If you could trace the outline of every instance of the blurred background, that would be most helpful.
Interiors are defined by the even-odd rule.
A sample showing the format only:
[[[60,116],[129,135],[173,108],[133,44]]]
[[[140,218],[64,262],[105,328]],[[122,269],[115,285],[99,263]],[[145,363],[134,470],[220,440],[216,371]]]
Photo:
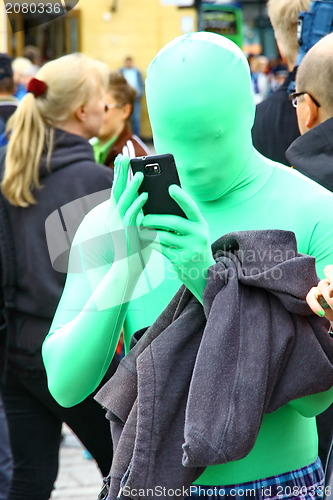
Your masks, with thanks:
[[[239,2],[204,1],[198,0],[58,0],[44,0],[44,4],[61,4],[68,13],[37,26],[39,13],[34,11],[40,3],[20,0],[9,3],[5,0],[1,6],[0,52],[6,52],[14,58],[23,56],[25,46],[33,46],[39,49],[41,65],[47,61],[72,52],[82,52],[107,63],[111,70],[118,70],[123,64],[125,58],[130,55],[144,76],[148,64],[160,48],[173,38],[184,33],[200,30],[211,31],[228,36],[240,46],[249,58],[263,55],[267,58],[265,72],[269,71],[268,65],[278,64],[278,53],[271,25],[267,16],[265,0],[243,0]],[[143,96],[141,119],[141,137],[148,140],[151,138],[151,131]]]

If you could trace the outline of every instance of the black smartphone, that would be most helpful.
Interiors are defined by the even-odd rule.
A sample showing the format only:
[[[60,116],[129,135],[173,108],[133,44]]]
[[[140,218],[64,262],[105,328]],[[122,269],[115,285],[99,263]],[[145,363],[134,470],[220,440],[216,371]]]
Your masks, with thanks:
[[[171,184],[176,184],[180,186],[180,182],[177,171],[174,158],[172,154],[164,154],[160,155],[154,155],[137,157],[130,160],[131,167],[133,174],[140,171],[145,175],[138,193],[148,192],[148,198],[142,209],[144,214],[168,214],[181,216],[186,218],[185,214],[176,202],[169,195],[168,189]]]

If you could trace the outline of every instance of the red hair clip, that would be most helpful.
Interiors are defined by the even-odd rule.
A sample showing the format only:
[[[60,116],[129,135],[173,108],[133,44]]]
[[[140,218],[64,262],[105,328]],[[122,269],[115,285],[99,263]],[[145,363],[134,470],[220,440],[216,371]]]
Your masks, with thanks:
[[[42,81],[35,78],[32,78],[28,84],[27,88],[27,92],[29,92],[33,93],[35,97],[38,97],[42,95],[46,92],[47,88],[47,87],[46,83]]]

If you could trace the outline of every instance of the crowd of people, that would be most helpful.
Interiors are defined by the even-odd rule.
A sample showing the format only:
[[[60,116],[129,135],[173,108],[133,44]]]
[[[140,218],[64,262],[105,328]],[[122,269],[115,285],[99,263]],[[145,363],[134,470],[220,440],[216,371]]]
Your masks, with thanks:
[[[280,87],[288,73],[287,67],[280,58],[277,60],[269,60],[265,55],[256,55],[250,54],[248,57],[248,62],[250,67],[252,88],[254,100],[257,105],[266,99]]]
[[[84,216],[89,210],[109,197],[113,178],[113,159],[120,153],[132,156],[148,154],[148,149],[138,136],[133,135],[129,124],[134,105],[136,93],[121,73],[110,73],[106,65],[80,54],[68,55],[40,66],[34,73],[30,73],[32,63],[26,58],[18,58],[12,62],[7,53],[0,56],[0,87],[6,94],[1,102],[0,112],[4,122],[3,141],[7,144],[1,150],[1,172],[2,186],[1,205],[2,245],[14,249],[15,261],[2,254],[1,261],[1,276],[6,275],[8,267],[13,266],[15,271],[14,292],[14,305],[0,343],[1,365],[1,393],[0,498],[43,500],[50,498],[58,470],[58,460],[62,423],[66,422],[96,461],[102,476],[106,476],[111,466],[112,444],[109,427],[102,408],[91,395],[73,408],[64,408],[55,401],[48,390],[46,374],[41,355],[41,345],[48,331],[65,282],[70,241]],[[118,363],[116,355],[108,368],[106,379],[112,375]],[[93,138],[102,143],[104,158],[94,143],[94,150],[88,142]],[[66,238],[65,248],[58,244],[65,234]],[[59,250],[52,261],[55,248]],[[59,82],[59,74],[66,75]]]
[[[0,340],[0,500],[50,500],[57,474],[62,423],[67,423],[97,463],[104,480],[102,500],[122,498],[195,498],[202,496],[217,500],[237,498],[314,500],[330,496],[333,382],[333,228],[328,215],[333,204],[333,184],[330,164],[333,105],[330,81],[333,65],[333,33],[321,38],[296,66],[298,13],[310,9],[310,0],[268,0],[268,11],[286,72],[284,81],[273,93],[268,89],[263,99],[254,99],[254,89],[259,89],[267,62],[262,56],[250,62],[232,41],[213,33],[198,32],[179,36],[160,50],[149,65],[144,89],[142,76],[129,56],[120,71],[111,72],[105,64],[81,54],[71,54],[44,64],[35,58],[16,81],[9,55],[0,54],[0,88],[9,112],[1,114],[5,125],[0,152],[1,183],[0,212],[2,303],[2,334]],[[130,158],[149,155],[149,150],[141,139],[138,112],[144,90],[156,154],[173,153],[181,185],[168,186],[168,193],[186,216],[161,213],[143,215],[142,210],[150,194],[141,190],[144,173],[131,173]],[[117,354],[119,339],[124,338],[125,357]],[[5,280],[10,271],[10,291]]]

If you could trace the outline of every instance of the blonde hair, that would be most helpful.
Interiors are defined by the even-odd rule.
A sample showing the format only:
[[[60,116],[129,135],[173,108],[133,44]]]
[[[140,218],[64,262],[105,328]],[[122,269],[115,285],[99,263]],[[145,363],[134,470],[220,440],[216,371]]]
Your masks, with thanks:
[[[299,46],[297,39],[297,28],[299,12],[308,11],[310,7],[310,0],[268,0],[267,7],[268,15],[274,30],[275,37],[280,46],[283,53],[288,62],[295,64]]]
[[[24,76],[33,76],[37,73],[35,67],[29,59],[25,57],[16,57],[12,62],[12,66],[14,73],[16,73],[19,77]]]
[[[108,82],[108,67],[100,62],[80,54],[70,54],[45,64],[38,72],[36,77],[47,85],[47,91],[42,95],[36,98],[31,92],[24,96],[17,109],[10,119],[7,127],[10,131],[10,137],[6,156],[4,176],[1,184],[2,192],[10,203],[17,206],[26,207],[37,202],[32,191],[41,188],[39,176],[39,166],[42,153],[44,149],[48,152],[48,161],[52,152],[54,127],[67,120],[78,107],[87,103],[96,92],[105,90]]]

